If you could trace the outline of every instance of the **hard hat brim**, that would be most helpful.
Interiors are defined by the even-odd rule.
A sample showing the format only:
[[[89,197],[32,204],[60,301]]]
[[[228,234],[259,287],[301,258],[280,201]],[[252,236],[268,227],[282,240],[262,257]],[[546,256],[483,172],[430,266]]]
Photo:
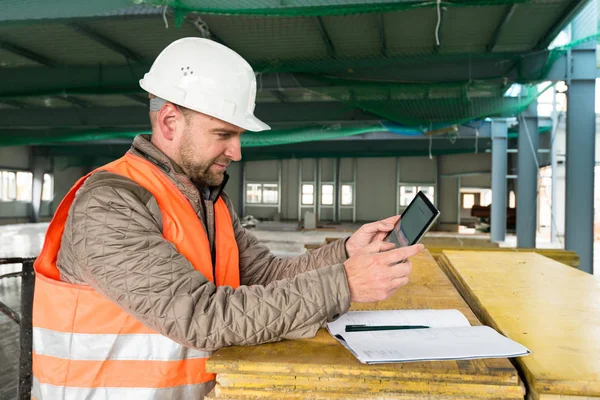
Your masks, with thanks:
[[[254,132],[258,132],[272,129],[271,127],[259,119],[252,115],[247,115],[245,120],[241,123],[237,123],[234,121],[227,121],[246,130]]]

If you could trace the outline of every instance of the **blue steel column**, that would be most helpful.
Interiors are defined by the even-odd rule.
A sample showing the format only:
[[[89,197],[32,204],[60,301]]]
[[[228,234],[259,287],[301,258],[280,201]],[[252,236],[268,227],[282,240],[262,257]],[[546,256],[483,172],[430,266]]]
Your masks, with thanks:
[[[529,106],[519,117],[518,148],[517,189],[516,204],[517,220],[516,224],[517,236],[517,247],[522,248],[536,248],[537,214],[538,159],[539,137],[538,128],[537,101],[533,101]]]
[[[491,226],[491,242],[501,242],[505,240],[506,230],[507,181],[506,177],[507,173],[507,121],[499,119],[492,121],[491,127],[492,145],[492,183]]]
[[[569,250],[576,251],[580,258],[580,270],[593,274],[593,233],[594,211],[594,178],[595,156],[595,76],[593,72],[596,68],[596,40],[583,43],[572,49],[572,69],[573,79],[568,83],[567,102],[566,210],[565,221],[565,247]],[[590,14],[595,15],[597,7],[595,1],[591,1],[572,25],[574,37],[580,38],[595,32],[594,20],[583,17]]]

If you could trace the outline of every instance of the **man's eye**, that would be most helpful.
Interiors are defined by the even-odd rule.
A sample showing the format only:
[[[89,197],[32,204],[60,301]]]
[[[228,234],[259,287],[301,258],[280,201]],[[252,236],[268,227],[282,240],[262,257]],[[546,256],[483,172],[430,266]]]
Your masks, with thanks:
[[[223,139],[227,139],[232,135],[225,133],[220,133],[222,134],[218,134],[219,138]]]

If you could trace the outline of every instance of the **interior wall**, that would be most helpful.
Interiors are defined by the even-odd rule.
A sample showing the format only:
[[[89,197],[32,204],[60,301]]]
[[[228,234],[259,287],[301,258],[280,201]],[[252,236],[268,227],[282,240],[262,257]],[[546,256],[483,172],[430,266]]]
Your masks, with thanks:
[[[241,163],[231,163],[227,168],[227,172],[229,175],[229,179],[227,185],[226,183],[225,191],[234,205],[234,208],[239,215],[241,208],[241,176],[242,172]]]
[[[50,201],[42,201],[40,208],[40,219],[42,222],[50,220],[56,208],[68,190],[85,171],[80,168],[68,168],[68,159],[59,157],[52,160],[48,158],[45,163],[45,167],[46,171],[52,173],[54,177],[54,199]],[[31,171],[32,158],[30,146],[20,146],[18,147],[0,147],[0,169],[10,169],[27,171]],[[31,202],[15,201],[9,202],[0,202],[0,224],[25,223],[29,222],[32,209]]]
[[[246,162],[244,167],[246,183],[278,183],[279,160],[270,160],[268,161],[256,161]],[[268,219],[275,218],[278,212],[278,208],[277,205],[258,205],[246,204],[246,210],[245,215],[251,215],[257,218],[264,218]],[[288,185],[287,181],[286,184],[281,186]]]
[[[21,169],[25,170],[29,168],[30,162],[30,148],[27,146],[19,146],[17,147],[0,147],[0,168],[4,169],[9,168]]]
[[[86,168],[77,166],[70,166],[68,158],[64,157],[56,157],[54,160],[53,174],[54,178],[54,197],[48,206],[51,213],[53,214],[64,197],[75,183],[76,183],[78,179],[85,175],[88,171]]]
[[[28,170],[30,163],[30,148],[27,146],[20,146],[18,147],[0,147],[0,169]],[[0,224],[20,223],[29,222],[29,218],[31,207],[29,202],[14,201],[6,202],[0,201]]]
[[[362,222],[378,220],[395,214],[398,183],[432,184],[436,185],[437,165],[436,158],[420,157],[356,158],[357,167],[355,192],[356,196],[356,220]],[[314,182],[317,159],[289,159],[281,161],[281,220],[298,220],[299,184],[298,179],[301,168],[302,182]],[[440,175],[457,174],[470,174],[487,170],[487,174],[463,177],[463,187],[467,184],[479,187],[491,187],[490,179],[491,155],[487,154],[465,154],[440,156]],[[459,192],[459,179],[455,176],[442,178],[437,184],[440,202],[440,230],[456,231],[459,218],[458,200]],[[277,161],[255,161],[245,163],[246,182],[277,182]],[[319,160],[320,183],[335,182],[335,171],[336,159],[325,158]],[[341,183],[351,183],[353,179],[353,158],[341,158],[339,172]],[[271,218],[278,212],[276,207],[246,205],[246,215],[250,214],[256,217]],[[320,218],[325,221],[333,219],[333,209],[322,207]],[[344,209],[339,211],[342,221],[350,221],[352,217],[352,209]],[[228,187],[239,187],[239,177],[232,175]],[[313,206],[304,206],[302,212],[312,210]],[[315,199],[320,201],[320,197],[315,192]],[[243,210],[237,210],[241,216]]]
[[[337,158],[319,159],[320,182],[335,182],[338,173],[340,183],[353,183],[353,162],[357,166],[355,192],[356,220],[360,222],[377,220],[395,214],[398,183],[436,183],[436,159],[427,157],[383,158],[340,158],[340,169],[336,172]],[[281,219],[297,221],[300,197],[299,188],[299,176],[301,171],[303,182],[314,182],[318,159],[287,159],[278,160],[245,162],[244,167],[247,182],[279,182],[279,168],[281,168]],[[54,186],[55,196],[51,202],[42,202],[41,214],[46,221],[51,216],[62,199],[75,182],[88,171],[84,168],[69,166],[68,158],[56,157],[53,161]],[[458,219],[458,178],[445,176],[437,185],[440,202],[439,207],[442,213],[440,219],[442,229],[454,230]],[[440,175],[475,172],[489,170],[492,158],[489,154],[440,155]],[[242,198],[245,193],[242,187],[242,168],[240,163],[233,163],[227,169],[230,177],[226,190],[239,215],[243,217]],[[0,148],[0,168],[29,169],[30,152],[28,147]],[[0,203],[0,220],[11,222],[27,222],[30,210],[29,203]],[[277,206],[246,206],[246,214],[262,218],[275,218],[277,213]],[[481,187],[489,187],[489,174],[466,179],[463,184]],[[352,218],[352,208],[340,209],[339,218],[349,222]],[[333,208],[321,208],[321,216],[323,220],[333,219]],[[312,210],[313,206],[304,206],[300,212]],[[317,192],[314,200],[321,201]]]

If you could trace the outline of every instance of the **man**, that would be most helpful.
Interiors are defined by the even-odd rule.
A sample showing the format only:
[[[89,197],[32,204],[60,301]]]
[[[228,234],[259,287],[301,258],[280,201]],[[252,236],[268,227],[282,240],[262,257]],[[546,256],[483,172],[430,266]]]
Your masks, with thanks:
[[[36,263],[37,276],[34,302],[33,395],[36,399],[76,398],[97,399],[200,399],[214,387],[214,375],[205,372],[205,360],[214,350],[231,345],[254,345],[283,339],[313,337],[318,329],[347,311],[351,302],[382,301],[407,282],[411,263],[394,264],[421,251],[421,245],[399,249],[381,241],[398,217],[362,226],[354,235],[308,254],[288,259],[276,257],[242,226],[224,189],[228,163],[241,160],[240,137],[245,130],[262,131],[270,128],[253,115],[257,82],[251,67],[237,53],[214,42],[197,38],[185,38],[172,43],[161,53],[140,84],[150,95],[151,137],[138,136],[126,156],[99,169],[79,181],[61,203],[48,230],[45,245]]]

